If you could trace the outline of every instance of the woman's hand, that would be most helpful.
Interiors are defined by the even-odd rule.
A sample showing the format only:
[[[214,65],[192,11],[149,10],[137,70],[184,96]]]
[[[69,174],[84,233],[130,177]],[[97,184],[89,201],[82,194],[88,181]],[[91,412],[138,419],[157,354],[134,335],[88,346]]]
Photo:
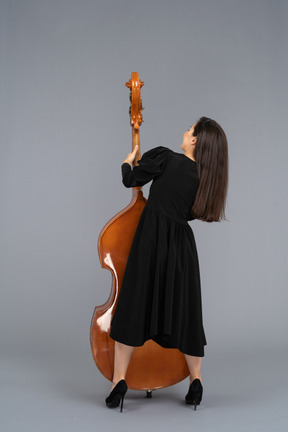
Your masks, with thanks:
[[[138,148],[138,145],[136,145],[133,151],[128,154],[126,158],[123,162],[123,163],[127,163],[132,164],[132,163],[134,160],[135,159]]]

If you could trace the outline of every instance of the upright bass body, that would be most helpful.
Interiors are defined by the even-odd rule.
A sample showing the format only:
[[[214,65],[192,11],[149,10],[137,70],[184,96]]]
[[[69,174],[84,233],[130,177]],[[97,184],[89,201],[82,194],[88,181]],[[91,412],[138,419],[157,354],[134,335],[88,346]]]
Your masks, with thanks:
[[[95,307],[90,328],[90,340],[93,358],[98,368],[107,379],[112,381],[114,366],[114,341],[109,337],[112,317],[117,304],[118,296],[121,289],[121,285],[133,239],[140,217],[146,203],[141,187],[134,187],[130,204],[108,221],[99,235],[98,242],[98,250],[101,266],[109,270],[112,275],[112,285],[110,295],[105,304]],[[133,389],[150,391],[175,384],[187,377],[189,373],[184,355],[177,349],[171,349],[163,348],[151,340],[147,340],[143,346],[135,348],[131,358],[126,377],[126,381],[129,388]],[[136,71],[126,85],[131,89],[130,95],[131,103],[130,111],[132,130],[132,147],[138,146],[138,151],[135,160],[140,159],[139,127],[142,121],[142,105],[140,97],[140,88],[145,84],[140,81]],[[133,304],[129,307],[133,308]]]

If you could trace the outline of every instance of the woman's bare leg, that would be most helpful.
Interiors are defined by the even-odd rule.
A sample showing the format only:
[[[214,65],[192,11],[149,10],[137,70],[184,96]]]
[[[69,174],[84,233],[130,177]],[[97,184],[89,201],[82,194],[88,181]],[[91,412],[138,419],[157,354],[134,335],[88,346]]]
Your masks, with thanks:
[[[202,357],[198,357],[185,354],[185,358],[187,363],[190,374],[189,380],[190,378],[190,384],[196,377],[197,379],[198,377],[202,384],[201,369],[201,363]]]
[[[115,386],[121,379],[125,379],[127,370],[129,365],[130,361],[134,348],[133,346],[129,346],[115,341],[114,356],[114,363],[113,384],[111,390],[115,387]]]

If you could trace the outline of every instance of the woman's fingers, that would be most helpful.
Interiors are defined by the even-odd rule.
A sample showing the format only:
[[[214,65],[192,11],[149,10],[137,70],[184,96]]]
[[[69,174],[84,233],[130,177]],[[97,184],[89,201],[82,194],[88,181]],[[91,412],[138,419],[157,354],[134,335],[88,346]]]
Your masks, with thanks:
[[[126,162],[131,164],[133,161],[135,159],[138,148],[138,145],[136,145],[133,150],[133,151],[128,154],[124,162],[122,163],[125,163]]]

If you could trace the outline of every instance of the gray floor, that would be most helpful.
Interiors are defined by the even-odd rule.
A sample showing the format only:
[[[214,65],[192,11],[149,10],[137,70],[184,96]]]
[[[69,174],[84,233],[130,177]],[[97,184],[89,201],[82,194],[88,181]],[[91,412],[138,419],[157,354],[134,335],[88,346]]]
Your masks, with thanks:
[[[116,409],[105,408],[104,400],[110,390],[110,384],[98,371],[88,351],[82,355],[41,356],[2,358],[1,365],[1,432],[27,431],[31,432],[54,431],[92,431],[105,429],[109,431],[119,431],[176,430],[174,429],[201,431],[268,431],[283,432],[288,430],[288,396],[287,353],[277,347],[268,351],[260,347],[246,348],[237,352],[220,353],[207,349],[202,363],[203,397],[201,404],[195,411],[183,401],[188,388],[188,379],[172,387],[153,392],[153,399],[144,399],[145,392],[128,390],[124,402],[124,409],[122,414]]]

